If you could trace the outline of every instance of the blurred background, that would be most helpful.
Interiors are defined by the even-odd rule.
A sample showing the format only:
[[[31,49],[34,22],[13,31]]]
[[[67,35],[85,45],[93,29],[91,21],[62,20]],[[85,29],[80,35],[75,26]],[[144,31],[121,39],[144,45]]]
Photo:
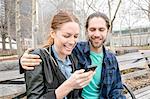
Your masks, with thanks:
[[[0,50],[7,51],[6,50],[13,54],[17,51],[18,53],[16,54],[21,54],[22,52],[23,51],[29,47],[36,47],[43,44],[44,43],[49,32],[49,26],[51,19],[52,15],[54,15],[58,9],[65,9],[70,11],[74,13],[79,18],[81,26],[81,33],[79,41],[80,40],[85,40],[85,34],[84,27],[85,21],[88,15],[96,11],[99,11],[104,13],[111,19],[110,24],[111,22],[112,28],[110,37],[111,39],[107,43],[107,45],[116,48],[114,47],[135,46],[148,46],[150,43],[150,1],[148,0],[0,0]]]

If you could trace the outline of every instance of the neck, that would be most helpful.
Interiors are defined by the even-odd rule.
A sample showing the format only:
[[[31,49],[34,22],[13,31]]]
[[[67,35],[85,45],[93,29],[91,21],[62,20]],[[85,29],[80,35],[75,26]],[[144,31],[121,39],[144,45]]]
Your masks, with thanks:
[[[55,45],[54,44],[54,49],[56,53],[58,56],[58,57],[61,61],[65,61],[65,60],[67,56],[63,54],[60,52],[59,51]]]
[[[98,48],[94,48],[91,44],[90,46],[90,50],[96,53],[101,53],[102,51],[102,46]]]

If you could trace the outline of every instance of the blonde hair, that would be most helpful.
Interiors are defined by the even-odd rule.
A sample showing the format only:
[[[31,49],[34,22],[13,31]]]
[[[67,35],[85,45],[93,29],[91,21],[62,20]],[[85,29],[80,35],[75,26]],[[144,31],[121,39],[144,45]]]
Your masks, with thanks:
[[[51,28],[50,33],[53,32],[54,32],[59,29],[60,29],[62,24],[69,22],[74,22],[79,23],[79,20],[72,14],[66,11],[61,10],[55,15],[54,15],[51,23],[51,27],[49,28]],[[50,34],[49,35],[48,39],[45,45],[44,46],[44,47],[48,47],[54,43],[54,41]]]

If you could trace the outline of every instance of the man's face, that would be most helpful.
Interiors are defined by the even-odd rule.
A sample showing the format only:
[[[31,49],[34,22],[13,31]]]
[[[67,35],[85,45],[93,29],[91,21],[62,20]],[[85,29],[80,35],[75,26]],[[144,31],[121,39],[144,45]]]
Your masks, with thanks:
[[[106,27],[106,22],[103,18],[99,17],[95,17],[91,19],[90,18],[87,30],[88,34],[89,40],[91,43],[91,47],[96,48],[100,48],[102,46],[106,39],[108,32],[107,25]]]

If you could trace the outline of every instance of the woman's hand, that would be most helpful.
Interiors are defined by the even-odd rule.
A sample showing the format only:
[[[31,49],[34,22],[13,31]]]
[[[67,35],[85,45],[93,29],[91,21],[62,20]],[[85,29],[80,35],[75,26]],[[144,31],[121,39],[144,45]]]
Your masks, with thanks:
[[[78,70],[73,73],[69,79],[68,79],[55,90],[56,95],[57,99],[62,99],[70,92],[75,89],[80,89],[86,86],[87,85],[88,85],[92,78],[95,73],[95,71],[93,71],[83,72],[86,70],[82,69],[80,70]]]
[[[92,78],[95,73],[95,71],[91,71],[85,72],[85,70],[83,69],[79,70],[78,70],[74,72],[71,76],[66,82],[68,82],[70,87],[73,89],[71,90],[75,89],[79,89],[85,87],[87,85],[88,85]]]
[[[43,60],[41,60],[39,55],[31,54],[28,53],[33,50],[35,49],[30,48],[26,50],[23,55],[20,59],[20,61],[22,68],[26,70],[30,70],[34,69],[35,66],[41,64],[39,63]]]

